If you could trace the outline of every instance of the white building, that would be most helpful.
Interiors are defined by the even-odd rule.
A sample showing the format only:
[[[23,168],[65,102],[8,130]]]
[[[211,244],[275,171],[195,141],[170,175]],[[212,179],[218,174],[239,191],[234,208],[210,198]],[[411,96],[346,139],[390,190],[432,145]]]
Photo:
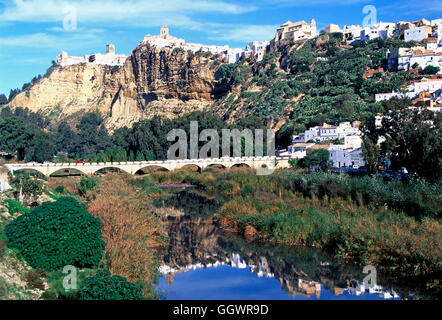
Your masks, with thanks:
[[[359,136],[345,136],[343,145],[335,145],[331,144],[329,147],[330,159],[333,163],[333,167],[340,168],[345,167],[357,169],[366,165],[364,160],[361,145],[362,147],[362,138]]]
[[[336,126],[330,125],[325,123],[321,126],[313,127],[297,136],[293,136],[293,142],[302,142],[315,141],[317,142],[326,141],[344,138],[345,136],[354,135],[360,135],[361,133],[359,129],[348,122],[344,122]]]
[[[392,37],[393,35],[394,37],[394,32],[396,27],[396,23],[389,23],[379,22],[379,23],[370,27],[362,28],[360,36],[361,41],[369,42],[368,41],[378,38],[385,39]]]
[[[73,65],[83,63],[90,63],[106,65],[115,66],[123,66],[128,56],[121,54],[115,54],[115,46],[112,44],[107,44],[106,47],[106,54],[101,54],[99,53],[90,55],[78,56],[69,56],[67,52],[63,51],[60,55],[58,55],[56,60],[57,64],[63,67],[70,65]]]
[[[416,41],[421,42],[428,38],[432,36],[432,28],[431,26],[427,26],[423,26],[409,29],[404,31],[404,40],[407,41]]]
[[[317,36],[316,22],[313,18],[309,24],[304,21],[294,22],[288,21],[282,25],[277,29],[276,34],[274,40],[277,43],[282,41],[286,41],[288,42],[293,41],[297,41],[311,39]]]
[[[174,37],[169,34],[169,29],[166,24],[161,27],[160,31],[160,35],[146,35],[141,43],[147,43],[158,48],[179,48],[186,51],[199,52],[209,52],[215,55],[220,54],[224,57],[228,59],[229,63],[233,63],[238,61],[241,57],[245,55],[245,50],[238,48],[230,48],[226,45],[222,46],[210,45],[199,44],[193,43],[186,43],[184,39]]]
[[[257,57],[257,61],[261,61],[266,53],[267,49],[267,48],[270,44],[270,41],[266,40],[261,42],[257,41],[254,41],[250,43],[246,46],[246,52],[249,53],[253,54]]]
[[[407,87],[407,92],[405,93],[394,92],[390,93],[384,93],[376,94],[375,97],[376,102],[387,100],[394,98],[405,98],[414,99],[418,97],[421,92],[427,92],[434,95],[436,99],[441,96],[442,86],[442,80],[436,79],[428,79],[424,78],[419,82],[415,82]]]
[[[0,192],[1,192],[11,189],[11,187],[5,180],[1,179],[0,180]]]
[[[349,148],[350,149],[333,148],[332,149],[330,145],[329,153],[330,151],[330,159],[333,163],[332,166],[338,168],[351,168],[358,169],[365,166],[365,163],[362,151],[362,148],[355,149]],[[338,147],[335,144],[334,147]]]
[[[438,72],[442,74],[442,51],[427,50],[422,47],[415,47],[411,48],[401,48],[391,51],[392,52],[387,51],[388,69],[392,71],[407,71],[416,64],[423,69],[430,65],[441,68],[441,71]]]
[[[360,25],[349,25],[351,26],[345,25],[342,31],[344,35],[344,39],[350,44],[354,42],[354,41],[358,41],[361,40],[361,33],[362,29]]]

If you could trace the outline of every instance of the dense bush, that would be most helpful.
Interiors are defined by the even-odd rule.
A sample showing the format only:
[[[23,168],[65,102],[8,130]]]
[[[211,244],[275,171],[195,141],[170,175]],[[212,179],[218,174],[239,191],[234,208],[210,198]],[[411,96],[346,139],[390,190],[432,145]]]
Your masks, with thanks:
[[[30,210],[26,208],[24,208],[21,202],[16,200],[8,199],[9,200],[5,200],[4,203],[8,209],[8,212],[12,215],[16,213],[22,214],[25,213],[29,212]]]
[[[386,205],[391,209],[404,212],[411,216],[419,218],[428,217],[439,218],[442,205],[442,198],[440,197],[442,186],[438,183],[429,183],[422,179],[411,179],[407,182],[403,182],[399,180],[385,181],[379,176],[352,177],[348,175],[344,175],[321,173],[301,174],[293,173],[275,177],[282,187],[286,188],[293,191],[302,193],[304,197],[333,198],[339,197],[352,199],[359,205],[364,206],[381,207]]]
[[[117,275],[112,276],[108,270],[99,270],[96,275],[89,278],[84,279],[81,284],[79,290],[79,299],[82,300],[143,300],[142,289],[138,286],[132,283],[128,282],[126,278]]]
[[[65,187],[61,185],[59,187],[58,185],[55,189],[54,188],[55,192],[62,194],[66,192]]]
[[[42,181],[29,176],[21,175],[16,175],[11,178],[11,183],[15,188],[15,192],[18,194],[20,191],[20,187],[23,195],[32,196],[40,196],[43,192],[44,186]]]
[[[48,271],[56,270],[68,265],[73,265],[79,267],[93,267],[99,264],[105,244],[101,238],[101,222],[86,211],[86,208],[71,197],[62,197],[55,202],[46,202],[29,213],[25,213],[6,226],[5,233],[9,241],[8,246],[19,250],[29,264],[33,267]]]
[[[77,184],[77,188],[79,192],[81,195],[85,195],[87,191],[90,191],[95,189],[98,185],[98,179],[94,177],[82,177],[79,184]]]

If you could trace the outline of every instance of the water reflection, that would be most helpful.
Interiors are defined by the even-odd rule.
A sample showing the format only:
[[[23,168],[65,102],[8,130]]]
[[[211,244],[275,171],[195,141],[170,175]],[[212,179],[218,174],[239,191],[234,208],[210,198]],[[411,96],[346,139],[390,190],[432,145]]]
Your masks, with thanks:
[[[223,203],[218,199],[206,198],[194,190],[186,190],[158,203],[159,206],[170,206],[176,209],[182,205],[182,215],[168,215],[165,211],[161,211],[170,239],[169,246],[165,251],[159,270],[163,276],[160,280],[158,287],[166,299],[343,299],[385,299],[410,298],[409,293],[395,291],[381,286],[367,287],[361,281],[365,275],[353,268],[337,263],[317,250],[312,249],[260,243],[248,243],[240,237],[222,230],[218,227],[211,216]],[[206,202],[211,204],[206,207]]]

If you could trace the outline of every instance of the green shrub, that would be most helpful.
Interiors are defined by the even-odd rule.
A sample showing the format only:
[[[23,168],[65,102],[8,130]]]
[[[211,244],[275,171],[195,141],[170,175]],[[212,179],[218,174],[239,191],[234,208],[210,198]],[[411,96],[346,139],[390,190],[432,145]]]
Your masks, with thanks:
[[[73,198],[69,197],[62,197],[55,202],[46,202],[32,211],[22,215],[6,226],[5,233],[9,241],[8,246],[19,250],[29,264],[34,268],[38,268],[47,271],[53,271],[68,265],[73,265],[79,267],[93,267],[99,264],[105,245],[101,237],[101,222],[86,211],[86,208]]]
[[[21,186],[22,192],[22,194],[30,196],[38,196],[42,194],[43,192],[43,183],[41,180],[37,180],[32,177],[28,176],[21,175],[17,175],[12,178],[11,183],[15,187],[16,191],[16,193],[19,193]]]
[[[64,186],[60,185],[59,187],[58,185],[55,189],[55,192],[62,194],[66,192],[66,191]]]
[[[93,177],[82,177],[80,182],[81,183],[77,184],[77,188],[81,195],[84,195],[88,191],[94,190],[97,186],[99,182],[97,178]]]
[[[244,197],[249,196],[247,195],[252,195],[254,194],[256,189],[253,185],[248,183],[242,188],[241,192],[241,196]]]
[[[30,212],[30,209],[24,208],[21,202],[15,200],[9,199],[4,201],[5,204],[8,209],[9,213],[12,215],[16,213],[24,214],[25,213]]]
[[[116,275],[112,276],[108,270],[99,270],[96,275],[83,280],[79,289],[79,299],[82,300],[144,300],[141,287],[129,282],[125,277],[117,276]]]

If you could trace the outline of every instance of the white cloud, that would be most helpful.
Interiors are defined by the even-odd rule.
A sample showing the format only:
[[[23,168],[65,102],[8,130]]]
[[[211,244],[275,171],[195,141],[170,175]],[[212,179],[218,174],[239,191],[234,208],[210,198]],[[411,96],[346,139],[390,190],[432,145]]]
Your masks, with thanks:
[[[209,35],[209,39],[214,40],[230,41],[243,42],[247,43],[255,40],[260,41],[267,40],[271,40],[275,35],[276,29],[280,26],[274,25],[234,25],[225,27],[217,29],[221,31],[214,31]]]
[[[158,25],[158,21],[172,21],[179,25],[192,23],[191,14],[200,13],[239,14],[252,11],[256,9],[253,5],[245,6],[234,4],[220,0],[151,0],[147,1],[137,0],[122,1],[112,0],[98,0],[94,1],[88,0],[69,1],[65,0],[58,1],[52,0],[16,0],[5,5],[5,9],[0,15],[0,20],[4,21],[27,22],[33,23],[44,22],[61,22],[64,18],[68,11],[63,12],[64,9],[70,6],[76,9],[78,23],[93,24],[112,25],[116,24],[125,25],[147,26]]]
[[[275,5],[291,7],[299,7],[314,6],[327,5],[342,6],[362,3],[369,4],[369,1],[365,0],[339,0],[341,1],[333,0],[262,0],[263,3],[271,4]]]
[[[0,47],[15,47],[59,49],[68,47],[72,49],[80,48],[85,45],[96,43],[99,39],[97,33],[86,32],[58,35],[54,35],[40,32],[42,33],[37,33],[4,37],[0,37]]]

